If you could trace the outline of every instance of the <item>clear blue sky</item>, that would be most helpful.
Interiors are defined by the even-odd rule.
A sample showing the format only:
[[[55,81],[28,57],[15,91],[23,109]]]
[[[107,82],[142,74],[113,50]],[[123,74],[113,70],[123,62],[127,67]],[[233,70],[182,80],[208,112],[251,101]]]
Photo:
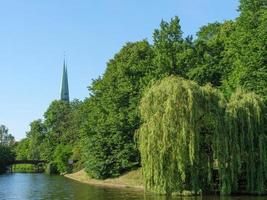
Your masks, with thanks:
[[[126,42],[141,40],[146,38],[150,41],[154,29],[158,27],[161,19],[168,20],[176,15],[180,17],[184,35],[195,34],[201,25],[216,21],[222,22],[227,19],[235,19],[237,15],[238,0],[228,1],[220,0],[103,0],[9,0],[1,1],[0,12],[0,124],[5,124],[16,138],[18,140],[24,137],[31,121],[41,118],[51,101],[59,97],[63,57],[64,51],[66,51],[68,64],[70,91],[71,98],[84,99],[88,94],[87,88],[90,84],[92,79],[97,77],[103,73],[107,62]]]

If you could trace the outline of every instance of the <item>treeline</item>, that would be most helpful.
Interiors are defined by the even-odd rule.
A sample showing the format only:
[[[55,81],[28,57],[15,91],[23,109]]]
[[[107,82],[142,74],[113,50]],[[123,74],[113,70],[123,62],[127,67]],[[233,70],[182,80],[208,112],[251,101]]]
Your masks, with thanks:
[[[2,125],[0,127],[0,174],[5,172],[7,169],[9,161],[10,162],[14,160],[15,158],[15,151],[14,153],[15,142],[14,138],[10,133],[9,135],[8,130],[6,126]]]
[[[108,62],[105,73],[100,77],[94,80],[89,88],[90,96],[83,101],[74,101],[69,104],[63,101],[53,101],[45,113],[43,121],[39,120],[32,122],[31,129],[17,147],[17,158],[44,159],[50,161],[50,167],[62,173],[80,169],[84,167],[91,177],[101,179],[118,176],[127,171],[141,166],[141,159],[138,142],[140,138],[135,135],[141,125],[145,123],[144,118],[140,113],[140,104],[142,97],[146,96],[149,88],[158,83],[158,81],[170,76],[178,76],[184,79],[191,80],[202,86],[207,84],[219,91],[225,101],[229,100],[238,87],[243,91],[256,93],[255,98],[261,98],[263,103],[261,107],[264,118],[266,119],[266,111],[262,108],[266,105],[267,93],[267,0],[240,0],[240,16],[234,21],[229,20],[222,23],[211,23],[200,28],[194,39],[192,36],[184,37],[180,25],[179,17],[175,17],[168,22],[162,21],[159,27],[154,31],[152,44],[145,40],[128,43]],[[233,182],[227,183],[230,179],[226,178],[222,189],[225,193],[229,193],[236,188],[230,184],[236,184],[237,177],[232,176]],[[155,190],[168,192],[162,181],[157,185],[149,185]],[[149,96],[151,105],[163,96],[159,94]],[[214,124],[208,123],[207,127],[201,127],[208,132]],[[185,173],[179,184],[192,179],[186,179]],[[191,189],[192,184],[197,188],[192,181],[186,189]],[[244,167],[241,161],[236,166],[240,168]],[[68,160],[74,161],[74,165],[69,165]],[[250,178],[251,184],[255,184],[254,178]],[[256,186],[251,186],[250,190],[255,190]],[[236,96],[236,103],[240,98]],[[266,129],[266,122],[262,128]],[[200,105],[195,109],[201,108],[201,101]],[[240,171],[233,167],[232,170]],[[216,95],[209,98],[217,98]],[[206,102],[202,102],[204,107]],[[211,165],[213,160],[209,160]],[[211,158],[207,157],[204,161]]]
[[[70,103],[63,101],[56,101],[52,102],[48,109],[44,114],[44,120],[39,120],[33,121],[30,125],[30,130],[27,134],[26,138],[20,141],[16,148],[16,157],[20,160],[46,160],[50,162],[48,168],[49,173],[60,173],[69,172],[73,169],[68,164],[69,160],[77,161],[73,167],[80,169],[80,163],[83,163],[82,157],[83,141],[86,137],[82,137],[81,123],[84,119],[84,113],[82,109],[83,104],[77,100]]]

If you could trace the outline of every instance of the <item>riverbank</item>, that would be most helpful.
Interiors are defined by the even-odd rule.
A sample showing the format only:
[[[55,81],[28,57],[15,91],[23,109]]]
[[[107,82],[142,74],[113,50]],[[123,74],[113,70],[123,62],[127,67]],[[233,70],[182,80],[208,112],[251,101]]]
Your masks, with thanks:
[[[91,185],[93,185],[103,187],[122,188],[130,188],[141,191],[144,191],[143,182],[141,173],[141,169],[140,169],[129,172],[117,178],[113,178],[102,180],[98,180],[90,178],[85,171],[86,170],[82,170],[78,172],[71,174],[66,174],[65,177],[84,183]]]

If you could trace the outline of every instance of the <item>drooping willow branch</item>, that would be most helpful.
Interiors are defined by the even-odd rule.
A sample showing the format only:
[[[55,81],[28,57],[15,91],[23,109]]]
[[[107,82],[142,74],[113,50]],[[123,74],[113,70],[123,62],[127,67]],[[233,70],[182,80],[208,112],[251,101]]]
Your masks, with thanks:
[[[220,189],[222,194],[230,194],[238,189],[238,183],[244,168],[247,175],[247,190],[251,192],[263,193],[264,183],[267,177],[263,170],[267,165],[265,159],[267,154],[265,145],[266,141],[263,130],[262,114],[261,110],[264,105],[259,97],[251,93],[247,94],[241,91],[237,91],[227,103],[222,94],[218,91],[210,86],[201,87],[194,82],[175,77],[168,77],[157,83],[146,91],[142,99],[140,106],[141,115],[144,122],[140,128],[137,134],[142,161],[143,173],[146,189],[160,193],[181,192],[185,190],[189,190],[196,193],[200,190],[211,190],[214,183],[212,178],[213,162],[218,162],[219,171]],[[250,164],[251,160],[256,160],[255,164]]]

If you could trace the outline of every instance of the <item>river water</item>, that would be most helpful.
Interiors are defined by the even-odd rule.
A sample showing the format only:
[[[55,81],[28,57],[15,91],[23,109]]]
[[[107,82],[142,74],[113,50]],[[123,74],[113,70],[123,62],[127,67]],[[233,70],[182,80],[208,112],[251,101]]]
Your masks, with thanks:
[[[169,198],[162,196],[147,194],[145,195],[143,192],[135,191],[131,189],[118,189],[98,187],[92,186],[74,181],[61,176],[51,176],[44,174],[29,174],[16,173],[12,174],[8,174],[0,175],[0,200],[171,200],[217,200],[221,199],[226,200],[260,200],[267,199],[267,197],[227,197],[219,198],[218,196],[192,197],[180,198],[182,197]]]

